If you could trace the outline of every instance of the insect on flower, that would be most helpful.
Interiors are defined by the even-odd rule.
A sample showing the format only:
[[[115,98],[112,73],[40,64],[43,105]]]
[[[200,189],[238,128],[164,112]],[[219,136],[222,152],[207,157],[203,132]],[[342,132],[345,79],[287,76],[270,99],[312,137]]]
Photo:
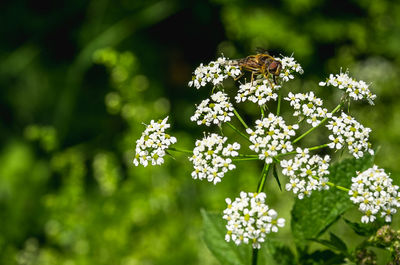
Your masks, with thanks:
[[[257,49],[258,54],[254,55],[250,55],[245,58],[230,61],[231,65],[239,66],[242,74],[234,79],[236,80],[243,76],[243,70],[251,72],[251,84],[253,81],[255,74],[262,74],[267,80],[271,74],[275,83],[276,83],[275,77],[279,75],[282,68],[282,63],[278,60],[273,57],[265,50]]]

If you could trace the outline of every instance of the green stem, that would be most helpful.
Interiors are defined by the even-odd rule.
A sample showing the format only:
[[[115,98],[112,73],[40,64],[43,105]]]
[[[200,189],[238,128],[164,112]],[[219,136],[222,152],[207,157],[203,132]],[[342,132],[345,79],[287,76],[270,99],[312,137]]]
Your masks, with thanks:
[[[281,93],[279,89],[278,96],[277,110],[277,114],[275,115],[279,116],[280,115],[281,101]]]
[[[330,186],[346,192],[348,193],[351,190],[342,186],[337,185],[331,182],[326,182],[326,184]],[[316,176],[311,176],[315,179],[319,181],[320,179],[320,178]]]
[[[269,172],[270,166],[270,164],[264,164],[264,167],[262,172],[260,181],[257,188],[257,193],[263,192],[262,191],[264,188],[267,176]]]
[[[245,129],[249,128],[247,125],[236,110],[234,107],[233,110],[235,115],[239,120],[245,128]]]
[[[173,147],[170,147],[166,150],[171,151],[181,152],[184,153],[193,154],[193,151],[189,150],[182,149]]]
[[[261,175],[261,178],[257,188],[257,193],[261,193],[264,188],[266,181],[266,179],[268,175],[270,167],[270,164],[266,164],[265,162]],[[258,249],[253,249],[252,261],[252,265],[257,265],[258,255]]]
[[[265,117],[265,114],[263,106],[260,106],[261,113],[262,119]]]
[[[327,117],[322,120],[321,121],[317,126],[311,128],[307,131],[301,135],[292,142],[293,144],[297,142],[310,133],[314,130],[321,126],[325,121],[329,119],[328,117]],[[333,115],[335,113],[342,107],[342,103],[338,104],[334,110],[332,110],[331,114]]]
[[[319,149],[324,148],[328,146],[328,144],[324,144],[316,146],[309,148],[307,149],[310,150],[310,151]]]
[[[274,159],[276,163],[277,162],[279,165],[281,161],[276,157],[273,157],[273,161]]]
[[[249,138],[249,137],[239,130],[233,125],[229,122],[226,122],[226,124],[227,124],[234,130],[247,140],[251,143],[250,139]]]
[[[260,156],[256,155],[244,154],[239,154],[238,157],[245,158],[257,158]]]
[[[252,161],[259,160],[259,158],[257,157],[253,157],[255,158],[231,158],[232,161]]]
[[[308,149],[311,151],[327,147],[329,145],[327,144],[322,144],[324,145],[313,146],[315,147],[305,148]],[[282,156],[290,155],[298,153],[295,151],[293,151],[291,152],[278,154],[278,155],[273,158],[278,158]]]
[[[257,265],[258,255],[258,249],[253,249],[252,260],[252,265]]]

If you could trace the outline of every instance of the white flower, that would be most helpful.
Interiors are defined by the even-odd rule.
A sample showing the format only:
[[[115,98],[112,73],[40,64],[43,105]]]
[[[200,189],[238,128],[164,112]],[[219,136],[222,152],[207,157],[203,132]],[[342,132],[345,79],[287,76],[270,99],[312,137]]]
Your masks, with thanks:
[[[195,114],[191,118],[191,120],[197,122],[198,125],[204,124],[209,127],[212,124],[219,124],[230,121],[232,116],[234,115],[233,111],[233,107],[229,100],[228,95],[220,91],[211,96],[211,103],[209,99],[203,100],[197,107]]]
[[[398,186],[392,184],[392,179],[381,169],[374,165],[373,167],[368,169],[361,173],[357,171],[357,176],[352,178],[352,185],[349,193],[351,201],[356,204],[359,204],[359,210],[364,214],[360,220],[364,223],[373,222],[378,214],[382,217],[384,217],[386,222],[391,222],[391,217],[397,210],[400,205],[399,197]]]
[[[295,109],[294,116],[300,116],[307,117],[306,122],[310,124],[314,127],[318,126],[322,119],[327,117],[331,117],[331,115],[326,108],[322,108],[323,102],[320,98],[315,97],[314,92],[293,94],[294,93],[289,92],[288,96],[283,99],[289,101],[291,106]]]
[[[278,59],[281,61],[282,67],[279,77],[285,82],[290,81],[288,80],[294,79],[293,73],[297,72],[298,73],[303,74],[303,72],[304,72],[299,63],[296,62],[293,57],[284,57]]]
[[[289,125],[288,127],[282,117],[270,113],[267,118],[265,118],[262,120],[257,120],[256,123],[255,129],[248,128],[246,131],[250,136],[249,138],[252,143],[249,148],[255,152],[259,154],[259,159],[263,160],[269,164],[273,162],[273,157],[281,153],[291,152],[293,149],[292,143],[288,140],[295,135],[295,130],[298,129],[298,125]]]
[[[233,202],[228,198],[226,199],[227,207],[224,211],[223,219],[227,220],[226,228],[227,232],[225,239],[228,242],[232,240],[235,244],[240,245],[242,242],[246,244],[251,243],[254,249],[258,249],[261,247],[261,243],[265,241],[267,234],[278,231],[278,227],[284,227],[286,221],[282,218],[278,218],[277,212],[275,210],[271,209],[265,204],[266,194],[263,192],[259,193],[241,192],[239,198],[236,198]]]
[[[152,120],[143,133],[140,139],[136,141],[136,155],[133,161],[136,167],[140,164],[146,167],[150,161],[152,165],[160,165],[164,162],[163,158],[166,154],[165,150],[172,144],[176,143],[176,138],[169,135],[163,132],[171,126],[167,123],[168,117],[163,120],[156,121]]]
[[[334,75],[330,74],[329,78],[324,82],[320,82],[319,85],[322,86],[331,85],[340,89],[344,91],[348,96],[354,100],[359,100],[366,99],[373,106],[373,101],[376,97],[376,95],[372,93],[369,89],[369,85],[362,81],[358,81],[348,76],[348,72]]]
[[[259,105],[263,105],[272,99],[272,100],[276,100],[278,96],[276,92],[280,90],[280,86],[270,82],[269,80],[263,79],[257,79],[252,82],[245,83],[239,86],[239,90],[235,98],[237,103],[243,102],[248,100]]]
[[[206,179],[210,182],[212,182],[215,184],[221,181],[227,171],[235,169],[235,165],[232,162],[231,157],[239,156],[237,150],[241,149],[238,143],[229,144],[225,146],[224,145],[228,137],[223,137],[216,134],[211,134],[206,136],[201,140],[197,140],[195,144],[196,146],[193,151],[193,156],[188,159],[193,163],[194,169],[191,175],[195,179]]]
[[[350,153],[357,159],[364,156],[364,153],[367,152],[373,155],[374,151],[370,147],[369,138],[370,128],[366,128],[358,122],[352,117],[342,112],[341,116],[337,117],[333,115],[332,119],[326,126],[333,133],[328,137],[331,141],[328,145],[330,148],[340,150],[346,143]]]
[[[296,148],[297,155],[292,159],[288,160],[282,160],[280,164],[282,168],[282,174],[289,177],[289,183],[287,183],[285,187],[287,191],[291,191],[298,196],[299,199],[303,199],[305,195],[306,196],[310,196],[313,190],[325,190],[330,187],[325,184],[328,182],[328,178],[325,176],[329,173],[328,169],[329,165],[330,157],[327,155],[323,158],[317,155],[310,156],[308,149]]]
[[[240,67],[230,64],[228,59],[224,57],[220,57],[215,61],[210,62],[209,64],[205,66],[202,64],[195,69],[192,79],[188,84],[189,87],[195,86],[198,89],[203,86],[207,85],[207,83],[212,83],[214,86],[221,85],[224,79],[228,78],[229,76],[234,78],[240,75]]]

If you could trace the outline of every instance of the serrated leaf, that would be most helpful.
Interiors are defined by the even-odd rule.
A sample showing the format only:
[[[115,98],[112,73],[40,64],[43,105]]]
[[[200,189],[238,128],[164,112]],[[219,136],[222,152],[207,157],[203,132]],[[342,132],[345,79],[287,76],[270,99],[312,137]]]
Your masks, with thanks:
[[[380,219],[377,219],[376,222],[372,223],[365,224],[361,223],[351,222],[350,220],[346,219],[344,219],[344,220],[352,229],[355,233],[361,236],[370,236],[376,233],[377,230],[383,225],[381,221],[380,223]]]
[[[202,209],[201,213],[203,220],[203,237],[204,241],[209,249],[218,260],[224,265],[246,265],[250,264],[251,260],[251,245],[243,245],[238,246],[231,242],[226,242],[225,239],[226,230],[225,226],[224,221],[221,214],[209,213]]]
[[[272,257],[276,264],[283,265],[292,265],[297,264],[296,261],[295,257],[293,253],[289,247],[283,243],[275,240],[267,240],[265,244],[262,247],[267,256],[272,256]],[[271,264],[271,262],[267,263],[258,263],[261,264]]]
[[[280,191],[282,191],[282,189],[281,185],[277,171],[276,164],[274,164],[273,167],[273,175],[275,179],[276,180],[279,187]]]
[[[330,233],[330,241],[332,245],[336,247],[336,248],[342,252],[347,252],[347,247],[344,241],[334,234],[332,233]]]
[[[323,239],[308,239],[311,241],[316,242],[327,247],[327,248],[335,250],[338,250],[335,245],[333,245],[331,241]]]
[[[292,217],[291,222],[291,226],[294,238],[297,246],[302,248],[305,246],[307,238],[318,238],[331,225],[339,219],[344,212],[353,206],[346,192],[331,187],[329,191],[314,191],[311,196],[302,200],[296,200],[291,213]],[[357,171],[362,171],[367,169],[373,165],[373,156],[367,156],[360,159],[348,159],[334,165],[329,168],[330,173],[329,176],[330,181],[340,186],[349,187],[351,186],[351,178],[355,176]]]
[[[316,242],[325,246],[329,248],[340,252],[346,255],[347,255],[347,247],[345,243],[338,237],[332,233],[330,233],[330,240],[320,239],[309,239],[312,241]]]
[[[324,265],[328,265],[333,264],[331,265],[342,264],[345,260],[344,261],[345,256],[344,255],[338,254],[335,253],[330,250],[326,250],[322,251],[318,250],[309,255],[305,256],[302,261],[301,264],[307,264],[320,265],[318,264]]]

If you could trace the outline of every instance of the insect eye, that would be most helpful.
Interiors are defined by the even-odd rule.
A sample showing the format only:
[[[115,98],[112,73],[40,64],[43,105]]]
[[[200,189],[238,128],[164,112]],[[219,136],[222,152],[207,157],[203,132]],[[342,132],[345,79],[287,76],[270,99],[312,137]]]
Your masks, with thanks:
[[[277,67],[277,63],[276,62],[272,62],[269,66],[269,69],[272,70],[276,69]]]

